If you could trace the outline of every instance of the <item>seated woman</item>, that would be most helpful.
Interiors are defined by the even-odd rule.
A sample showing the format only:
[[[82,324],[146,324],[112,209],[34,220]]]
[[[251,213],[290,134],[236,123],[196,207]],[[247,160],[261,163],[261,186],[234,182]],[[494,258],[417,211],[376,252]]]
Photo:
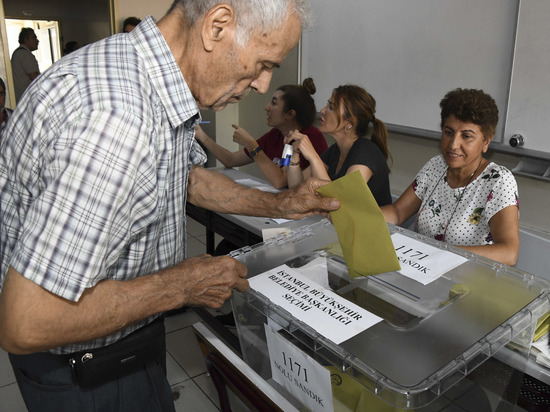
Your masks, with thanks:
[[[324,152],[321,156],[315,151],[309,137],[296,131],[292,133],[286,138],[287,142],[293,141],[294,153],[287,171],[289,187],[295,186],[309,177],[314,177],[329,180],[333,180],[355,171],[359,170],[363,176],[379,206],[390,204],[392,200],[390,192],[387,159],[390,155],[388,147],[388,138],[386,126],[380,119],[375,118],[376,102],[374,98],[361,87],[353,85],[343,85],[334,89],[326,107],[322,109],[319,129],[334,137],[335,143]],[[296,167],[300,158],[305,158],[310,162],[310,166],[302,171]],[[374,126],[369,140],[367,136],[370,122]]]
[[[246,130],[236,125],[232,125],[236,129],[233,135],[233,141],[243,145],[244,149],[232,152],[221,146],[208,136],[204,132],[200,127],[196,127],[196,139],[200,142],[220,161],[227,167],[237,167],[256,162],[260,169],[267,179],[275,188],[280,189],[287,186],[286,172],[275,162],[281,157],[284,146],[284,137],[291,131],[297,129],[311,140],[314,150],[320,154],[327,149],[327,143],[322,133],[312,125],[316,115],[316,110],[312,95],[316,90],[314,82],[311,78],[306,78],[302,85],[285,85],[278,88],[265,108],[267,115],[267,124],[273,128],[256,141]],[[300,165],[303,169],[308,166],[308,162],[304,160]]]
[[[0,143],[3,138],[2,134],[8,122],[11,117],[13,110],[5,107],[6,96],[7,90],[6,92],[6,87],[4,81],[0,77]]]
[[[516,263],[519,247],[518,187],[514,177],[508,169],[483,158],[495,133],[498,117],[498,109],[492,97],[480,90],[458,89],[448,92],[440,103],[441,111],[441,154],[431,159],[420,171],[412,183],[395,203],[381,208],[386,220],[391,223],[400,224],[416,213],[415,231],[500,262],[512,265]]]

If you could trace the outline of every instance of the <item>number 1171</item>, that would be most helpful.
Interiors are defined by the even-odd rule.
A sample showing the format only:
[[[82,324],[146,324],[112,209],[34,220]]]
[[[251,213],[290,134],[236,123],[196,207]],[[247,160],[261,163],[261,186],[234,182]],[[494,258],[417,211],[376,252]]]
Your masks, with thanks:
[[[308,382],[307,371],[307,369],[302,367],[299,363],[295,361],[293,362],[291,357],[287,357],[285,353],[286,352],[282,352],[284,365],[289,367],[291,371],[296,373],[299,377],[301,373],[303,370],[304,378],[305,382]]]
[[[411,248],[405,250],[406,246],[401,246],[397,248],[396,247],[396,252],[399,251],[403,255],[407,255],[412,258],[416,258],[416,260],[421,260],[429,256],[429,255],[424,253],[421,251],[415,250]]]

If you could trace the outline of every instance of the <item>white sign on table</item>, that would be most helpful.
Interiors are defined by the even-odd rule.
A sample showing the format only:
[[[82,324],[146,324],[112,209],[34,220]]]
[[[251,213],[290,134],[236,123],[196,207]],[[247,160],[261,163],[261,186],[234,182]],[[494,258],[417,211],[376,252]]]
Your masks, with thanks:
[[[290,312],[294,317],[308,325],[325,337],[337,344],[341,343],[381,321],[382,319],[304,276],[286,265],[282,265],[250,279],[250,287],[267,297],[275,304]]]
[[[399,233],[395,233],[391,236],[401,268],[398,272],[425,285],[435,280],[447,272],[467,261],[465,257],[459,255],[424,243]]]
[[[269,326],[264,324],[273,379],[296,397],[305,406],[310,410],[332,412],[334,411],[332,396],[331,379],[329,370],[325,368],[308,355],[282,337]]]

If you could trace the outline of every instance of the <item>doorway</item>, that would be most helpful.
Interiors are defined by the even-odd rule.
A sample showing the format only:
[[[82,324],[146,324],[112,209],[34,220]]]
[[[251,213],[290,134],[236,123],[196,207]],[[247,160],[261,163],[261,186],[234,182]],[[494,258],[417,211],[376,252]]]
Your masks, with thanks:
[[[33,20],[5,19],[8,48],[10,57],[19,45],[18,39],[21,29],[25,27],[33,28],[38,38],[39,42],[38,49],[35,53],[41,74],[47,69],[56,61],[62,57],[62,52],[59,25],[59,22],[54,20]]]

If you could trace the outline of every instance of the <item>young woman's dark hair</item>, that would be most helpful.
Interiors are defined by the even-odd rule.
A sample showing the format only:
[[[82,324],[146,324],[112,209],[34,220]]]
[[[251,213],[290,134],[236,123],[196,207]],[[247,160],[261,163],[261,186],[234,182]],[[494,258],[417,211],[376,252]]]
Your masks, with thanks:
[[[282,99],[284,102],[284,111],[287,112],[294,110],[296,114],[296,120],[300,127],[304,128],[312,125],[316,117],[316,108],[312,96],[316,91],[315,84],[311,78],[306,78],[301,85],[284,85],[278,88],[283,94]]]

